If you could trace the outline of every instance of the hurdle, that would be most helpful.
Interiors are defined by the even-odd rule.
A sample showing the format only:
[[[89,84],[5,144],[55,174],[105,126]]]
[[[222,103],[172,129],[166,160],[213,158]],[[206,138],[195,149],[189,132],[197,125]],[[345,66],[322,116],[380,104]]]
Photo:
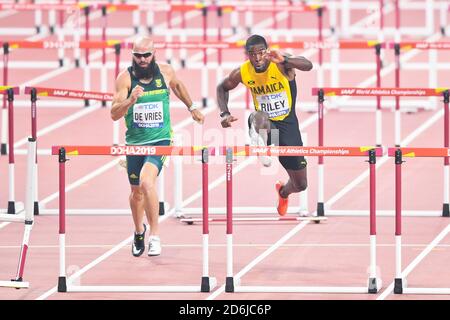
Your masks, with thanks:
[[[0,94],[1,94],[7,97],[8,105],[8,109],[2,108],[2,151],[6,151],[4,154],[8,153],[8,203],[6,212],[9,214],[16,214],[24,210],[22,203],[16,203],[15,198],[15,163],[14,140],[14,95],[19,95],[19,87],[0,86]],[[4,213],[4,210],[0,210],[0,213]],[[6,139],[8,142],[6,145]]]
[[[350,0],[344,0],[340,2],[341,16],[341,29],[345,36],[351,37],[357,35],[372,36],[376,36],[380,31],[384,34],[394,35],[423,36],[432,35],[434,28],[434,10],[439,8],[434,0],[425,0],[425,3],[407,1],[401,2],[398,0],[393,0],[395,15],[394,27],[386,27],[383,11],[387,5],[388,1],[384,0],[375,1],[357,2],[350,2]],[[378,27],[350,27],[350,10],[367,10],[368,8],[379,12],[380,16],[380,22]],[[400,27],[401,23],[400,9],[403,10],[424,10],[426,17],[426,21],[425,26],[421,27]]]
[[[55,97],[73,99],[95,100],[103,102],[112,101],[113,95],[110,93],[86,91],[64,89],[37,87],[25,87],[25,94],[30,94],[31,100],[31,129],[32,136],[37,142],[37,112],[36,103],[37,97]],[[35,215],[41,214],[44,215],[56,215],[58,210],[39,208],[38,196],[37,179],[35,180],[36,185],[35,189],[36,193],[35,198],[34,211]],[[164,180],[162,175],[159,185],[158,183],[160,198],[160,215],[164,215],[168,206],[164,199]],[[118,140],[119,133],[118,120],[113,123],[113,145],[119,145]],[[129,209],[123,210],[109,210],[109,213],[121,215],[130,213]],[[38,169],[37,162],[37,154],[51,155],[51,150],[42,150],[36,153],[36,173]],[[73,209],[73,210],[68,209],[68,213],[73,214],[80,214],[82,215],[88,213],[84,210]],[[102,214],[108,210],[106,210],[99,210],[95,213]],[[17,150],[16,154],[23,154],[22,150]]]
[[[449,31],[448,30],[447,16],[450,11],[450,5],[443,2],[442,2],[440,10],[440,29],[441,33],[443,36],[447,35]]]
[[[402,51],[407,51],[415,49],[418,50],[426,50],[429,54],[429,63],[424,64],[422,63],[413,63],[403,64],[403,69],[409,69],[420,70],[424,69],[429,71],[428,80],[428,84],[430,88],[435,88],[438,84],[437,68],[431,68],[430,65],[438,65],[437,56],[437,50],[450,50],[450,42],[435,42],[413,41],[404,41],[402,42],[389,42],[385,44],[385,48],[394,49],[395,59],[395,87],[400,89],[400,73],[401,69],[400,56]],[[435,109],[437,105],[436,97],[430,96],[429,99],[429,106],[424,109]],[[395,108],[396,112],[401,109],[400,104],[400,96],[395,96]],[[450,68],[450,64],[441,64],[440,69],[449,70]],[[416,103],[414,100],[412,103]]]
[[[450,151],[447,144],[446,148],[388,148],[388,155],[395,158],[395,253],[395,269],[394,294],[450,294],[450,288],[440,288],[408,287],[407,282],[406,275],[402,273],[402,263],[401,259],[402,255],[402,171],[403,157],[413,158],[418,157],[443,157],[446,170],[448,174]],[[449,217],[449,178],[447,174],[444,183],[444,188],[447,192],[445,196],[445,202],[443,208],[443,217]],[[450,229],[447,227],[445,232],[442,232],[435,241],[438,243],[449,233]]]
[[[52,155],[58,155],[59,169],[59,232],[60,274],[58,280],[58,292],[210,292],[216,285],[216,279],[209,276],[209,268],[208,264],[209,258],[208,252],[209,246],[208,207],[208,159],[211,151],[207,148],[201,147],[145,146],[52,146]],[[204,220],[202,230],[202,260],[203,258],[201,283],[199,286],[191,285],[155,286],[80,286],[69,284],[66,277],[65,252],[65,203],[66,199],[65,188],[65,176],[67,156],[81,156],[83,155],[110,156],[141,155],[154,155],[191,156],[201,155],[202,159],[202,199]]]
[[[36,102],[39,97],[53,97],[90,100],[105,101],[112,101],[112,95],[105,93],[63,89],[38,87],[25,87],[25,94],[29,94],[31,102],[31,137],[37,142],[37,111]],[[34,215],[44,214],[48,214],[54,210],[49,211],[39,207],[38,192],[38,165],[37,158],[38,152],[36,152],[35,168],[36,174],[35,184],[34,211]]]
[[[298,201],[299,199],[298,206],[289,206],[287,213],[298,216],[292,216],[278,217],[278,215],[274,207],[253,207],[245,206],[232,208],[234,212],[242,215],[238,218],[233,218],[233,221],[240,222],[295,222],[309,220],[314,221],[318,223],[322,220],[321,217],[313,217],[309,216],[308,201],[308,189],[307,189],[299,193]],[[183,207],[182,204],[182,182],[183,172],[182,163],[175,159],[174,171],[175,179],[175,193],[174,197],[175,213],[176,217],[180,219],[180,222],[189,224],[190,225],[197,222],[201,222],[201,218],[196,218],[192,216],[201,214],[203,208],[197,207]],[[226,222],[226,218],[221,217],[216,215],[226,215],[226,207],[209,207],[209,213],[214,216],[209,218],[209,222]],[[308,146],[307,135],[305,132],[301,132],[303,146]],[[276,215],[277,217],[272,217],[266,215]],[[243,217],[246,215],[252,215],[252,217]],[[256,216],[258,215],[265,215],[267,216]]]
[[[29,282],[24,282],[23,280],[25,265],[29,244],[29,240],[34,221],[33,208],[35,189],[34,191],[35,186],[34,181],[36,178],[35,166],[36,142],[33,138],[29,138],[28,141],[27,175],[26,186],[26,191],[25,212],[16,215],[6,214],[0,214],[0,221],[11,222],[24,222],[24,232],[16,275],[15,279],[8,281],[0,281],[0,287],[7,287],[19,289],[29,287]]]
[[[219,152],[226,157],[226,174],[227,178],[226,183],[227,222],[226,231],[227,255],[227,271],[225,292],[281,292],[318,293],[377,293],[382,286],[381,280],[378,276],[376,271],[376,195],[375,191],[376,179],[376,157],[382,155],[382,149],[373,147],[325,147],[321,146],[317,147],[253,147],[241,147],[237,146],[232,148],[222,147]],[[239,156],[251,156],[254,155],[272,155],[295,156],[342,156],[365,157],[369,157],[370,183],[370,201],[369,205],[370,211],[370,272],[367,287],[338,287],[328,286],[324,287],[286,286],[245,286],[241,284],[241,279],[234,278],[233,267],[233,191],[232,176],[233,158]]]
[[[447,148],[449,139],[449,128],[448,130],[449,116],[448,108],[449,102],[449,92],[447,88],[362,88],[312,88],[312,94],[318,96],[318,110],[319,122],[318,126],[319,146],[324,146],[324,96],[331,96],[402,96],[409,97],[411,96],[418,97],[443,96],[444,110],[444,144]],[[325,216],[324,201],[324,165],[323,158],[319,156],[318,159],[319,166],[318,171],[318,196],[317,211],[319,216]],[[396,146],[400,146],[401,126],[400,110],[396,110],[395,117],[395,142]],[[380,122],[381,114],[375,117],[375,123],[377,142],[381,140],[381,126]],[[448,170],[445,168],[445,174],[448,180]],[[338,214],[338,211],[333,212]]]

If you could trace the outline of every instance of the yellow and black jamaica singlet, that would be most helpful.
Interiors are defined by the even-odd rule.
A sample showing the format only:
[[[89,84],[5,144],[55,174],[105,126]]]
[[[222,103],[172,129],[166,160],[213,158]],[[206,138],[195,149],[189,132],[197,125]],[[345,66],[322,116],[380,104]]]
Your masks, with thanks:
[[[136,103],[128,109],[125,119],[127,129],[126,134],[126,143],[129,145],[140,145],[153,143],[164,140],[170,140],[172,136],[172,132],[170,118],[169,103],[169,99],[170,92],[166,84],[158,66],[157,66],[151,82],[147,84],[142,83],[132,74],[132,67],[127,68],[131,78],[131,87],[128,93],[128,98],[136,85],[143,87],[144,91],[143,95],[137,99]]]
[[[270,62],[266,71],[257,73],[249,60],[248,59],[243,65],[242,63],[240,70],[243,84],[250,89],[253,99],[255,110],[267,113],[271,121],[281,121],[287,118],[290,114],[295,113],[294,106],[295,108],[296,88],[295,80],[289,81],[281,72],[275,63]]]
[[[250,91],[252,95],[254,106],[256,111],[261,111],[267,114],[270,120],[271,128],[278,129],[279,146],[303,146],[301,138],[298,121],[295,109],[297,92],[296,79],[290,80],[278,69],[277,63],[270,62],[265,72],[256,72],[251,62],[248,59],[240,68],[242,82]],[[278,157],[284,168],[289,169],[296,170],[306,167],[306,162],[304,157]],[[269,144],[276,143],[275,137],[272,137],[272,131],[269,135]]]

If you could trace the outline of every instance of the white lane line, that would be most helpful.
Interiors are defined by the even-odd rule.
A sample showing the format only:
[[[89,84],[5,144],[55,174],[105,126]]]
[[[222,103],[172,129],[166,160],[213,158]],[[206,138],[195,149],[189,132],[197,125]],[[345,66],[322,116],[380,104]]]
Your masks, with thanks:
[[[1,229],[10,224],[10,222],[1,222],[0,225],[0,229]]]
[[[280,248],[334,248],[365,248],[370,247],[370,244],[364,243],[305,243],[287,244],[285,243],[280,245]],[[116,246],[118,244],[86,244],[84,245],[80,244],[78,245],[66,245],[66,248],[89,248],[93,249],[100,248],[111,248]],[[263,248],[272,246],[274,243],[244,243],[240,244],[234,242],[232,246],[244,248]],[[197,243],[185,244],[166,244],[165,242],[164,247],[175,248],[200,248],[203,246]],[[59,248],[59,245],[30,245],[29,249],[50,249]],[[423,248],[425,249],[430,244],[405,244],[401,246],[419,250]],[[0,245],[0,250],[15,249],[21,248],[21,245]],[[436,251],[450,248],[450,244],[437,244],[434,248]],[[226,243],[210,243],[209,247],[222,248],[226,247]],[[395,248],[395,243],[389,244],[376,244],[380,247],[391,248]]]
[[[449,224],[421,253],[414,259],[402,273],[402,278],[406,278],[413,269],[432,251],[439,243],[450,231],[450,224]],[[382,293],[381,295],[377,297],[377,300],[383,300],[389,295],[393,292],[394,286],[394,282],[392,282]]]

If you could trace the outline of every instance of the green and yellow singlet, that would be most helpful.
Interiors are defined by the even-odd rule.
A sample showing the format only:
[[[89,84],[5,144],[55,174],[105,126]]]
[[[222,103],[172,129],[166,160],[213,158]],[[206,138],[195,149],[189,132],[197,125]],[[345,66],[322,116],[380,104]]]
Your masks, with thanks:
[[[276,63],[270,62],[266,71],[260,73],[256,72],[250,61],[248,60],[240,66],[242,82],[246,87],[250,89],[253,99],[255,110],[264,112],[268,114],[270,120],[275,121],[281,121],[286,119],[293,111],[295,114],[295,107],[296,91],[295,79],[291,81],[279,70]]]
[[[140,145],[153,143],[164,140],[171,140],[172,136],[172,132],[169,107],[169,99],[170,92],[157,65],[152,81],[148,84],[141,83],[132,73],[132,67],[127,68],[131,78],[131,87],[127,97],[129,97],[134,87],[138,85],[144,88],[144,94],[138,98],[135,104],[128,109],[125,119],[127,129],[126,134],[126,143],[129,145]]]

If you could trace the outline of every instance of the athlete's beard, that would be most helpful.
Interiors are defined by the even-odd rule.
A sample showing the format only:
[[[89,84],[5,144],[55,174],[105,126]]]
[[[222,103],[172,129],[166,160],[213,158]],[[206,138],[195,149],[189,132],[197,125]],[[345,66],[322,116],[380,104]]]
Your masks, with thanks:
[[[132,65],[135,76],[139,79],[151,79],[152,77],[155,73],[156,69],[156,64],[155,59],[154,57],[147,67],[141,67],[133,58],[132,63]]]

